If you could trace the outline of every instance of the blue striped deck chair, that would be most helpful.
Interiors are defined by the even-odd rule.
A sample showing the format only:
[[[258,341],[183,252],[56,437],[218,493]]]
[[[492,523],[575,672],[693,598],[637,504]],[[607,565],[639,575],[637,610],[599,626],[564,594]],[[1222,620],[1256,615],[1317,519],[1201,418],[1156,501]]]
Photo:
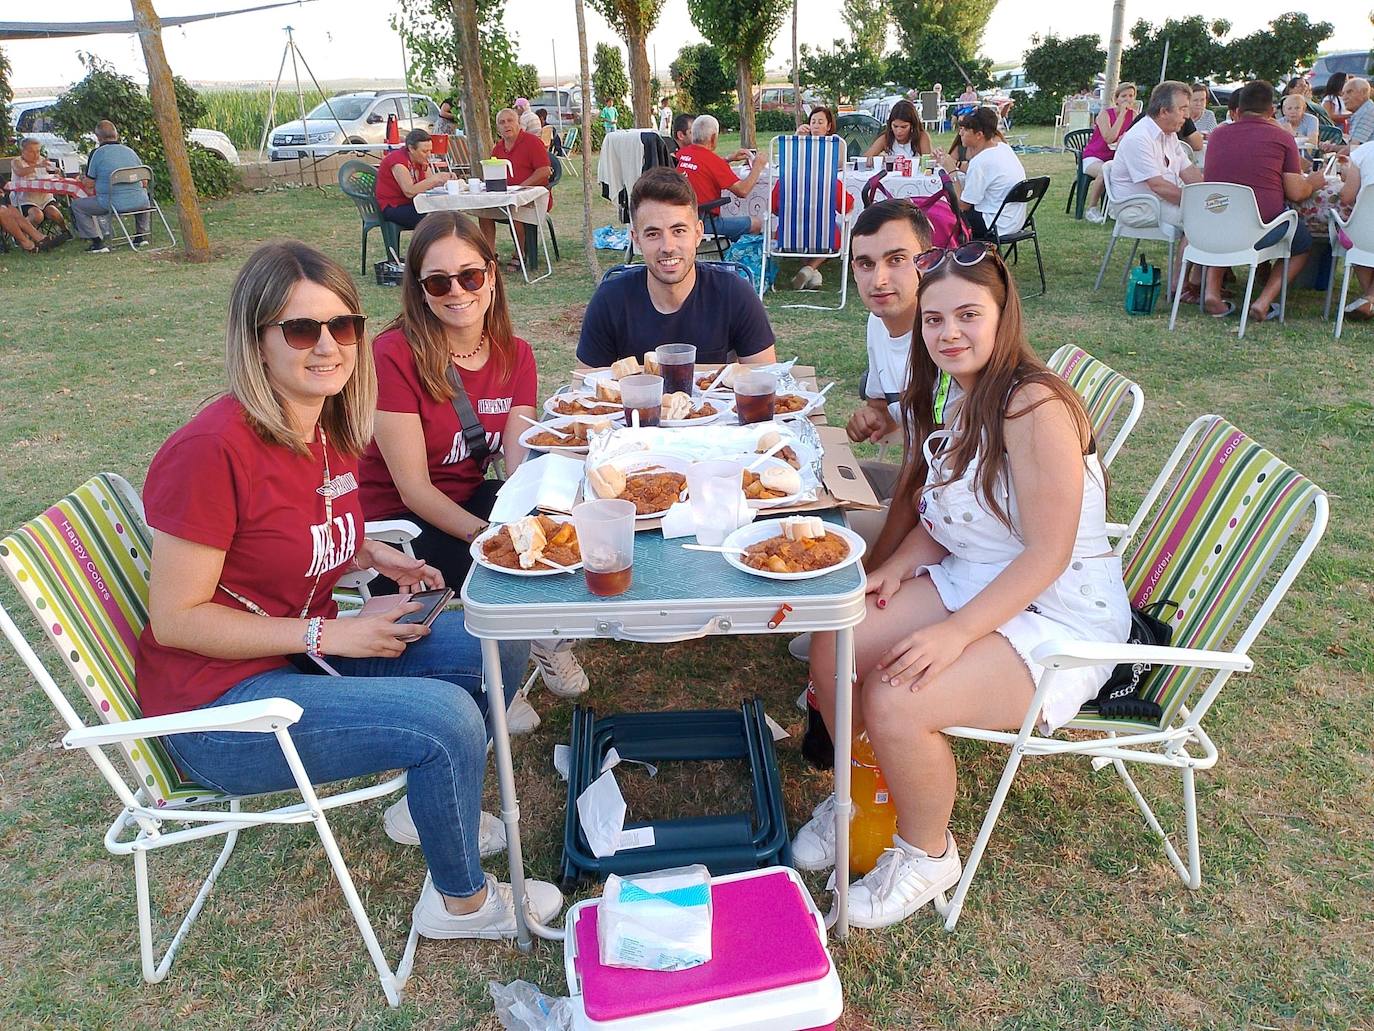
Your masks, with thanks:
[[[770,255],[794,257],[837,257],[841,259],[841,297],[838,307],[806,304],[785,305],[789,307],[819,310],[843,310],[847,297],[849,239],[849,220],[837,210],[836,195],[845,156],[845,141],[838,136],[813,136],[779,135],[771,143],[771,170],[778,187],[778,212],[767,214],[763,228],[764,268]],[[840,246],[836,249],[834,232],[840,228]],[[758,287],[761,300],[765,288],[762,277]]]

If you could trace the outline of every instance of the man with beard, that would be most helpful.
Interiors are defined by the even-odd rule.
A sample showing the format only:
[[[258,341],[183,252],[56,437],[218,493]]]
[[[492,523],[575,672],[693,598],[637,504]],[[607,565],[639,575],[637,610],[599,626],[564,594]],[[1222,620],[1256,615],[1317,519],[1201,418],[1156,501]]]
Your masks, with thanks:
[[[696,261],[696,250],[704,235],[695,193],[684,176],[663,166],[646,171],[633,186],[630,199],[631,237],[645,262],[601,284],[586,310],[577,352],[578,360],[588,367],[605,367],[624,357],[638,357],[664,343],[688,343],[697,346],[696,362],[713,365],[737,360],[749,364],[775,362],[774,334],[762,304],[749,282],[730,271]]]

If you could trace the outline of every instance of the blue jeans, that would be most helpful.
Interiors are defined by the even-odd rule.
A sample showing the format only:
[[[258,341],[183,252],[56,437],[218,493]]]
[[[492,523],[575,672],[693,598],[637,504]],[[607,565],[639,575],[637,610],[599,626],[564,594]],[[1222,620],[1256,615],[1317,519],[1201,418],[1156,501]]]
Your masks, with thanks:
[[[1291,243],[1291,255],[1295,257],[1309,252],[1312,245],[1312,238],[1311,233],[1305,221],[1300,218],[1297,222]],[[1254,245],[1257,251],[1273,245],[1279,241],[1287,231],[1287,225],[1278,225],[1268,232]]]
[[[479,642],[464,630],[461,612],[443,612],[433,625],[431,634],[410,645],[399,658],[329,658],[342,677],[306,674],[288,666],[244,679],[210,705],[216,706],[275,697],[286,697],[303,707],[302,719],[289,730],[310,782],[318,784],[396,769],[406,769],[410,810],[434,884],[445,895],[468,898],[485,885],[479,859],[479,818],[486,754],[485,699],[481,700],[482,664]],[[232,794],[250,794],[294,789],[295,782],[273,734],[202,732],[170,736],[164,740],[183,771],[201,783]],[[528,642],[500,642],[501,669],[507,701],[519,689],[528,660]]]
[[[708,221],[707,226],[708,230],[713,228],[716,233],[732,241],[738,240],[742,236],[748,234],[752,227],[752,219],[747,215],[718,215],[713,223]]]

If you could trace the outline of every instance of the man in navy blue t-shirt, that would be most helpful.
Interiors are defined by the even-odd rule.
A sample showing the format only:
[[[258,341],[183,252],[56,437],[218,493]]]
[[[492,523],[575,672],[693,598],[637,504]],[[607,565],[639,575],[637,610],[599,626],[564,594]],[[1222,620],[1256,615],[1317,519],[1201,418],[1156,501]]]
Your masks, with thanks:
[[[683,175],[671,169],[661,167],[647,170],[632,187],[630,202],[632,236],[646,263],[599,285],[586,311],[576,356],[587,367],[605,367],[624,357],[639,357],[663,343],[693,343],[697,348],[696,361],[705,364],[721,364],[734,360],[752,364],[775,362],[775,337],[764,308],[751,284],[733,272],[695,262],[695,253],[703,234],[695,194]]]

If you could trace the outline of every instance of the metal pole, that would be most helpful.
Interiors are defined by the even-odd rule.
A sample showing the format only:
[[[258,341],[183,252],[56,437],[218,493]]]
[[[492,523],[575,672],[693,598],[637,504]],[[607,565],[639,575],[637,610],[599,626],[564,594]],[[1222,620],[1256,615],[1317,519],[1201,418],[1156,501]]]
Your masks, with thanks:
[[[1120,80],[1120,70],[1124,33],[1125,9],[1125,0],[1114,0],[1105,79],[1104,105],[1113,96]]]
[[[259,147],[258,160],[262,163],[266,158],[265,147],[275,115],[275,106],[282,75],[289,51],[289,47],[284,47],[278,73],[270,91],[268,108],[265,118],[263,132]]]
[[[415,125],[414,111],[410,95],[411,91],[408,62],[405,45],[404,36],[398,32],[398,37],[400,41],[403,67],[403,80],[406,93],[406,108],[410,113],[410,121],[409,128],[413,129]]]
[[[287,26],[288,44],[291,54],[296,93],[298,101],[299,118],[302,126],[303,146],[308,147],[310,141],[302,90],[300,82],[296,54],[296,47],[293,36],[293,30],[292,26]],[[298,166],[300,173],[302,186],[306,185],[304,179],[304,154],[307,152],[303,149],[298,152]],[[320,188],[317,163],[312,159],[312,172],[316,188]]]
[[[1167,65],[1170,41],[1166,37],[1164,48],[1159,78],[1160,82],[1164,81],[1166,77]]]
[[[561,111],[561,88],[557,70],[556,45],[556,40],[551,40],[551,49],[553,57],[553,65],[554,87],[556,106],[556,130],[561,130],[562,126]]]

